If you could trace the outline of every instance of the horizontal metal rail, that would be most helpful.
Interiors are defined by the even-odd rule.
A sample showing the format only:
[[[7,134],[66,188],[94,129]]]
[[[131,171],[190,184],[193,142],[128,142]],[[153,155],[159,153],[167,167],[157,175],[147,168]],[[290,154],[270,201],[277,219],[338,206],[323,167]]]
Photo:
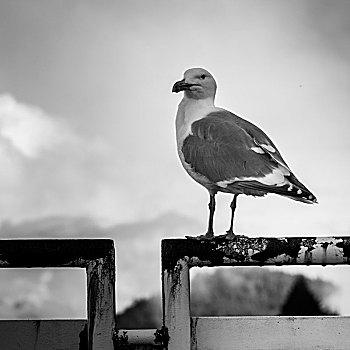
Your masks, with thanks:
[[[72,320],[68,319],[60,319],[58,320],[0,320],[0,349],[13,350],[17,349],[38,350],[65,349],[85,350],[87,346],[86,332],[87,320],[83,320],[76,319]],[[124,330],[119,328],[118,333],[120,339],[123,339],[121,348],[124,349],[128,348],[133,350],[150,349],[162,349],[159,343],[155,342],[156,329]],[[117,344],[113,349],[118,349]]]
[[[257,237],[238,236],[233,240],[227,240],[224,238],[216,238],[212,240],[174,239],[168,239],[162,240],[162,264],[163,270],[172,270],[176,265],[178,260],[183,259],[187,260],[190,267],[197,266],[250,266],[273,265],[325,265],[350,264],[350,237],[291,237],[279,238]]]
[[[324,317],[296,317],[274,316],[261,316],[257,317],[193,317],[191,324],[191,350],[205,349],[226,350],[232,349],[259,350],[301,349],[305,350],[324,349],[350,349],[350,338],[349,333],[350,321],[349,317],[328,316]]]

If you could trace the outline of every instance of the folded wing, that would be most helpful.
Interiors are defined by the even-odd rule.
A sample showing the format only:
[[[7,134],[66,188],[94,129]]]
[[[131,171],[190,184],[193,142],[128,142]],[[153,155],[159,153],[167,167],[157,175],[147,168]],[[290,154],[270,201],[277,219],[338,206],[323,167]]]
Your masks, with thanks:
[[[207,178],[220,191],[260,196],[270,193],[276,193],[300,201],[311,203],[316,202],[316,198],[293,174],[276,147],[264,132],[253,124],[225,110],[211,113],[206,117],[196,121],[192,124],[191,133],[184,141],[182,148],[184,158],[194,172]]]

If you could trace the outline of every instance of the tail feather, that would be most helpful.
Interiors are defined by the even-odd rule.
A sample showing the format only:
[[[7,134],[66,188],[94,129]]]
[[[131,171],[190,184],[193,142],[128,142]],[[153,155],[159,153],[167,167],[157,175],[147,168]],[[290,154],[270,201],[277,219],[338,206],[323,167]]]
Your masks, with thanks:
[[[235,182],[233,186],[237,189],[241,189],[242,193],[256,195],[263,195],[269,193],[273,193],[287,197],[294,200],[302,202],[311,204],[318,203],[316,197],[299,181],[296,178],[292,173],[291,175],[285,177],[286,180],[284,184],[279,186],[277,185],[269,185],[263,184],[257,181],[243,181]]]

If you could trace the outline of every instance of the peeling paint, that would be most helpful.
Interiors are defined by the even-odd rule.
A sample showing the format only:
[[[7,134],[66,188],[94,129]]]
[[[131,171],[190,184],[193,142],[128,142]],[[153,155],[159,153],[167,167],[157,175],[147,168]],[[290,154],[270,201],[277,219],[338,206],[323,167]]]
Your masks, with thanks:
[[[265,249],[258,253],[253,255],[252,258],[253,260],[257,260],[261,262],[271,261],[270,258],[277,258],[276,261],[278,263],[283,263],[281,255],[285,255],[286,258],[284,262],[289,263],[296,262],[301,245],[301,238],[277,238],[273,239],[267,240],[267,244]]]
[[[256,238],[251,239],[245,236],[237,236],[236,240],[228,241],[223,241],[218,244],[217,250],[224,253],[224,256],[228,258],[232,261],[241,262],[247,262],[251,260],[252,255],[257,254],[267,248],[267,241],[262,238]]]
[[[350,263],[350,237],[296,237],[276,238],[237,236],[232,240],[228,240],[220,237],[216,237],[212,240],[201,240],[168,239],[162,241],[162,263],[163,269],[174,270],[178,260],[186,257],[189,267],[198,266],[253,265],[251,266],[264,265],[302,264],[306,265],[319,264],[317,265],[344,264]]]
[[[133,348],[129,346],[127,331],[123,331],[122,334],[119,334],[119,330],[114,328],[112,336],[113,338],[113,345],[115,349],[123,349],[126,345],[128,349],[132,349]]]
[[[184,257],[184,258],[179,260],[173,270],[168,270],[169,277],[170,277],[172,282],[171,285],[170,294],[171,292],[172,297],[175,297],[177,293],[179,288],[181,288],[181,272],[183,268],[183,263],[188,263],[190,259],[188,257]]]
[[[342,248],[344,257],[346,257],[349,263],[350,257],[350,237],[344,237],[342,241],[337,243],[336,244],[337,247]]]
[[[155,336],[154,343],[159,344],[162,346],[163,346],[167,347],[170,337],[169,335],[168,328],[164,326],[162,326],[161,329],[157,329],[153,336]]]
[[[310,252],[315,249],[315,247],[317,243],[317,239],[315,238],[304,238],[306,239],[302,239],[302,247],[303,245],[306,249],[307,247],[307,251]]]
[[[185,255],[185,259],[179,259],[176,264],[175,268],[162,271],[163,279],[162,287],[163,309],[163,325],[168,327],[168,332],[170,336],[169,343],[169,349],[189,349],[190,339],[190,320],[189,283],[189,258]],[[181,336],[174,336],[175,332],[180,332]]]
[[[194,266],[198,267],[209,266],[211,265],[211,261],[209,260],[202,260],[195,256],[190,258],[189,258],[188,262],[190,266]]]
[[[115,322],[115,313],[114,309],[115,301],[115,294],[114,287],[115,275],[114,254],[105,257],[90,261],[86,269],[87,274],[88,306],[88,312],[89,316],[88,323],[88,329],[89,349],[101,344],[106,341],[112,341],[105,336],[105,334],[101,337],[101,328],[105,328],[107,323],[112,329]]]

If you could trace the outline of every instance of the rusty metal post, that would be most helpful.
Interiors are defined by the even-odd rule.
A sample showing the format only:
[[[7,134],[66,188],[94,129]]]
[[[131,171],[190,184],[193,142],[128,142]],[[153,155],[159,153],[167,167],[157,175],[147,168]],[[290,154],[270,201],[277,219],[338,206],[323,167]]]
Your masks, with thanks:
[[[86,268],[87,282],[88,318],[88,350],[113,350],[113,334],[115,327],[115,320],[116,316],[115,307],[115,266],[114,249],[113,246],[105,257],[89,261],[89,262]]]
[[[162,272],[163,316],[163,324],[168,330],[169,337],[168,350],[190,350],[191,346],[191,328],[190,309],[189,268],[188,263],[185,258],[177,261],[176,265],[171,268],[170,266],[162,265]],[[163,249],[162,245],[162,260],[164,263],[163,254],[166,254]]]

